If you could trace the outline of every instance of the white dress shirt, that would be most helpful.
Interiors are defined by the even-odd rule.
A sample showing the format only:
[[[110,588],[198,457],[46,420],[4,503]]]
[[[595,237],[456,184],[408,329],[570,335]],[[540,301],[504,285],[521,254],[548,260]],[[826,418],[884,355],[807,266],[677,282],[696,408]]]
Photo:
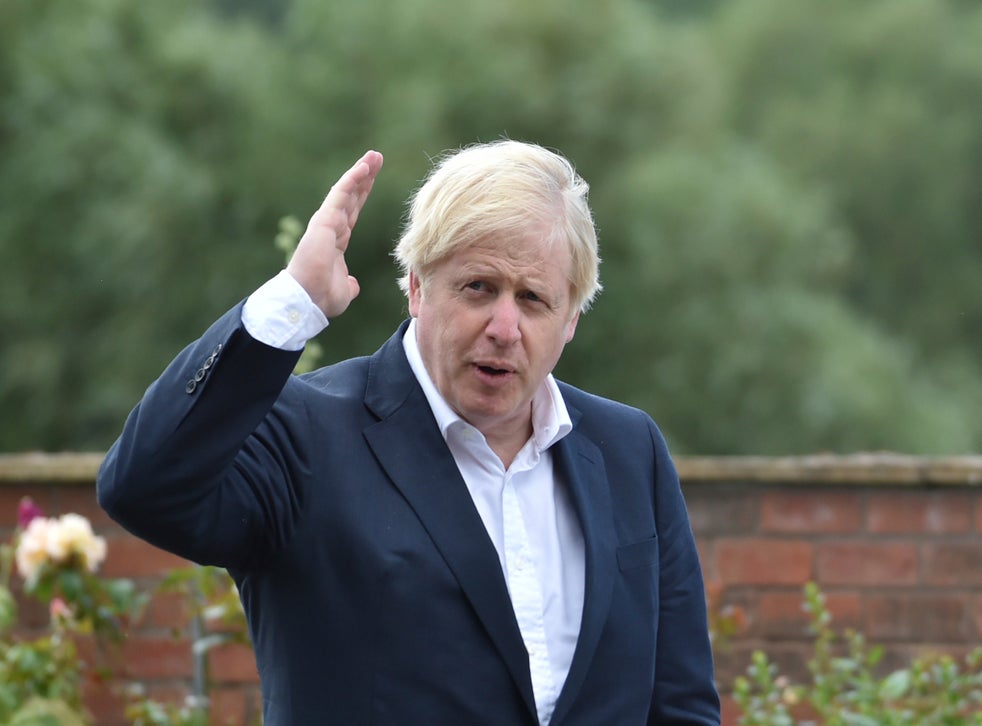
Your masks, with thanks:
[[[579,522],[565,487],[554,470],[550,447],[570,432],[572,425],[554,377],[548,375],[532,401],[533,434],[507,470],[481,433],[453,411],[436,388],[423,363],[416,340],[414,319],[402,340],[411,368],[422,388],[488,534],[496,550],[528,656],[533,689],[540,725],[548,725],[571,663],[581,623],[585,574],[584,543]],[[296,351],[327,325],[327,320],[295,279],[284,271],[254,292],[243,308],[243,325],[254,338],[274,347]]]

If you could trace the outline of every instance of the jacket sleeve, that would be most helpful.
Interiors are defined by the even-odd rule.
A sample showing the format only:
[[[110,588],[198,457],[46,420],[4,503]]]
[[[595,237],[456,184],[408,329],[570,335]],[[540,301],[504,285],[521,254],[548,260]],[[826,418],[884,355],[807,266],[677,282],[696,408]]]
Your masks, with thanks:
[[[157,546],[199,563],[238,568],[289,539],[301,512],[306,455],[299,433],[304,430],[305,407],[285,390],[300,352],[281,351],[254,340],[241,325],[241,304],[221,317],[202,337],[184,349],[151,386],[129,416],[121,434],[104,459],[97,478],[97,500],[110,516],[131,532]]]
[[[702,574],[697,551],[678,477],[663,438],[652,421],[650,427],[656,454],[655,491],[658,534],[661,543],[659,591],[660,595],[655,682],[648,722],[652,726],[717,726],[720,722],[720,703],[714,676],[714,666],[708,628],[707,607]]]

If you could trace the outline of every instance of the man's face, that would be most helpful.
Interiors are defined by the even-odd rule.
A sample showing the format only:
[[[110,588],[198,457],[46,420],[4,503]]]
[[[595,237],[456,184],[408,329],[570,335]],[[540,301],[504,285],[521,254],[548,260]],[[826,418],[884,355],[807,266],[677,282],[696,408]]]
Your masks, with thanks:
[[[571,302],[570,278],[571,262],[569,248],[562,242],[551,245],[544,241],[540,224],[517,240],[492,238],[453,253],[433,266],[423,282],[415,274],[410,274],[409,311],[417,322],[417,338],[423,361],[439,392],[455,412],[482,432],[490,440],[526,441],[531,432],[531,401],[537,389],[556,364],[566,343],[572,339],[579,314]]]

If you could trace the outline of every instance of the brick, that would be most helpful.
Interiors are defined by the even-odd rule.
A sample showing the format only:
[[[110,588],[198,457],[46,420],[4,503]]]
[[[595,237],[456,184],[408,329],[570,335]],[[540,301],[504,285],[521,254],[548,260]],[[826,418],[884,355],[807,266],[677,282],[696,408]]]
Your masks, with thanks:
[[[732,696],[725,693],[720,693],[721,707],[721,721],[720,726],[738,726],[739,720],[741,713],[739,708]]]
[[[816,489],[791,491],[769,490],[761,495],[761,532],[790,533],[851,533],[860,531],[863,523],[863,502],[860,494],[853,492],[830,492]]]
[[[208,654],[208,669],[209,677],[212,681],[222,683],[258,683],[258,672],[253,651],[250,646],[239,643],[228,643],[211,649]]]
[[[119,682],[89,678],[84,681],[82,690],[83,702],[92,717],[92,722],[101,726],[127,726],[131,723],[125,716],[126,700],[122,694],[123,688]]]
[[[817,568],[818,582],[824,585],[895,585],[912,585],[917,583],[917,551],[915,546],[907,542],[873,543],[855,541],[824,543],[817,546]]]
[[[686,489],[685,497],[692,528],[697,535],[710,533],[715,536],[731,534],[744,534],[757,531],[758,522],[758,512],[757,495],[745,488],[737,490],[712,488],[699,486]]]
[[[802,585],[812,577],[813,546],[808,541],[781,539],[749,538],[745,539],[721,539],[715,544],[715,571],[724,585],[743,584],[771,584]]]
[[[730,687],[736,677],[746,675],[747,668],[751,662],[752,653],[758,646],[743,640],[734,640],[721,647],[716,647],[714,651],[715,671],[716,681],[724,691]]]
[[[210,724],[246,724],[246,696],[240,689],[228,689],[214,688],[210,693]]]
[[[11,533],[17,525],[17,513],[20,502],[23,497],[30,497],[43,511],[46,516],[51,516],[52,505],[52,487],[34,484],[30,485],[10,484],[5,483],[0,486],[0,526]]]
[[[811,615],[804,610],[805,599],[803,592],[774,591],[762,593],[758,596],[756,613],[754,619],[757,623],[753,633],[768,638],[809,638],[813,636],[810,629]],[[826,606],[833,620],[833,627],[838,630],[849,628],[857,628],[861,623],[863,600],[861,594],[854,592],[825,593]]]
[[[752,619],[754,634],[769,638],[806,638],[809,634],[809,619],[803,608],[803,598],[801,592],[795,591],[764,592],[758,597],[756,610]]]
[[[862,622],[864,603],[864,596],[858,592],[825,592],[826,606],[832,618],[832,626],[837,629],[859,629]]]
[[[120,672],[128,678],[141,679],[189,678],[193,671],[193,661],[190,642],[162,636],[131,635],[124,645],[122,652],[123,667]]]
[[[211,699],[210,712],[210,724],[225,726],[239,726],[245,724],[259,723],[262,711],[261,698],[257,687],[215,688],[209,694]]]
[[[925,582],[937,586],[982,586],[982,547],[978,542],[972,542],[936,542],[923,545],[922,552]]]
[[[971,531],[973,499],[967,493],[948,490],[930,492],[914,491],[871,492],[868,503],[868,529],[872,534],[961,534]]]
[[[127,577],[131,578],[163,575],[172,569],[186,567],[192,564],[182,558],[155,547],[128,534],[120,534],[116,536],[107,536],[107,557],[101,572],[107,577]]]
[[[696,543],[698,554],[704,577],[707,581],[716,579],[717,576],[713,569],[714,562],[713,553],[714,546],[712,540],[696,536]]]
[[[975,595],[972,601],[972,615],[975,628],[975,635],[973,640],[976,642],[982,640],[982,595]]]
[[[98,504],[93,486],[52,487],[52,504],[55,511],[59,514],[73,512],[86,517],[97,531],[108,530],[118,530],[119,528]]]
[[[945,642],[962,642],[972,637],[971,606],[968,595],[906,592],[882,596],[867,596],[864,634],[871,640],[887,640]]]
[[[190,616],[190,604],[183,594],[171,592],[155,592],[147,606],[139,623],[141,627],[149,629],[161,629],[176,632],[187,633]]]

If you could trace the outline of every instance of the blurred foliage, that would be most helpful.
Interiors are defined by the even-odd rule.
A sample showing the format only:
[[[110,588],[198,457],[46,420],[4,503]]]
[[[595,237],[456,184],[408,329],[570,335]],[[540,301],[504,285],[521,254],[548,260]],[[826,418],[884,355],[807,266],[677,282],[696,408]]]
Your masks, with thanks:
[[[883,647],[869,644],[861,633],[848,630],[841,634],[833,629],[824,595],[814,582],[805,586],[804,610],[808,613],[815,638],[813,655],[808,664],[811,682],[792,683],[762,651],[754,652],[746,675],[738,678],[734,686],[734,699],[740,710],[738,726],[982,726],[982,648],[975,648],[960,663],[950,655],[924,653],[913,657],[908,666],[882,676]]]
[[[323,363],[373,351],[406,313],[389,253],[409,194],[440,150],[505,135],[562,149],[590,182],[601,238],[605,292],[578,330],[557,372],[573,384],[641,406],[656,416],[677,452],[759,454],[882,448],[936,454],[982,450],[982,204],[982,5],[954,0],[828,2],[816,9],[777,0],[683,3],[670,0],[605,0],[585,8],[562,0],[383,0],[379,3],[253,0],[246,3],[3,0],[0,4],[0,406],[0,449],[105,449],[145,387],[184,344],[278,269],[283,259],[273,243],[285,214],[306,219],[335,178],[364,148],[379,148],[387,160],[348,256],[363,286],[360,300],[322,336]]]
[[[149,597],[136,589],[132,580],[109,579],[95,573],[105,554],[104,547],[97,559],[88,560],[78,555],[96,538],[87,519],[73,514],[67,516],[76,520],[70,527],[63,519],[45,519],[40,509],[27,497],[18,505],[18,525],[9,541],[0,543],[0,723],[10,726],[86,726],[91,723],[83,702],[84,687],[99,685],[122,653],[108,647],[122,645],[129,625],[141,612]],[[18,585],[25,596],[48,608],[48,622],[40,634],[29,627],[26,618],[23,622],[12,585],[15,561]],[[86,639],[96,646],[93,655],[83,655],[77,644]],[[40,522],[44,528],[28,526]]]

